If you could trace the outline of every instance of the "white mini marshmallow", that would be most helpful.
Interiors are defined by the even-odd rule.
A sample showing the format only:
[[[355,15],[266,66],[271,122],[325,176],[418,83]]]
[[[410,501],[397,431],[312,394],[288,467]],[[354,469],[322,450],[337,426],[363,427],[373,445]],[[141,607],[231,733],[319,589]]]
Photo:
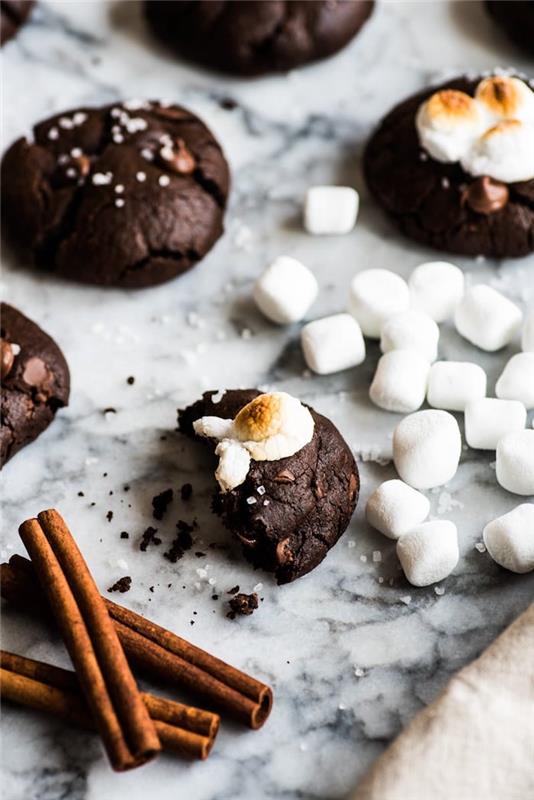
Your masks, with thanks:
[[[296,259],[286,256],[281,256],[276,259],[262,274],[255,283],[253,294],[255,302],[264,315],[275,323],[282,324],[288,324],[301,320],[305,315],[316,298],[318,293],[318,286],[316,278],[309,269]]]
[[[534,124],[529,125],[516,120],[504,120],[483,133],[461,157],[460,162],[464,170],[473,176],[488,176],[496,180],[510,183],[529,180],[534,178]]]
[[[534,569],[534,503],[523,503],[511,511],[492,521],[485,526],[483,533],[483,537],[488,553],[501,566],[516,573],[523,574]]]
[[[521,346],[523,351],[530,352],[534,352],[534,310],[531,310],[526,316],[523,326],[521,340]]]
[[[484,115],[478,103],[468,95],[459,91],[446,89],[435,93],[419,107],[416,117],[416,126],[421,146],[435,159],[441,162],[450,163],[458,161],[462,156],[472,140],[482,132],[485,122]]]
[[[495,124],[503,120],[513,119],[525,122],[534,122],[534,93],[526,83],[518,78],[500,75],[496,75],[482,80],[478,85],[475,93],[475,97],[487,118],[489,124]]]
[[[316,235],[339,235],[348,233],[355,227],[359,206],[359,195],[353,188],[342,186],[316,186],[307,190],[304,213],[304,226],[308,233]]]
[[[381,327],[380,347],[383,353],[395,350],[414,350],[431,362],[436,360],[438,352],[438,344],[440,332],[437,324],[429,315],[423,312],[409,309],[386,320]]]
[[[495,393],[498,398],[520,400],[528,410],[534,408],[534,352],[523,352],[515,355],[509,360],[505,366],[503,371],[497,381]]]
[[[521,402],[513,400],[504,400],[493,398],[483,398],[468,402],[465,409],[465,434],[466,440],[470,447],[477,449],[495,450],[498,442],[502,437],[511,432],[524,429],[526,421],[526,410]]]
[[[473,364],[468,361],[438,361],[430,367],[427,396],[428,404],[434,408],[442,408],[448,411],[464,411],[467,404],[471,400],[476,400],[486,396],[487,379],[484,370],[477,364]]]
[[[371,495],[366,506],[366,518],[370,525],[391,539],[397,539],[403,534],[424,521],[430,512],[430,502],[424,495],[399,479],[384,481]]]
[[[464,295],[464,274],[457,266],[448,262],[435,261],[423,263],[414,269],[410,276],[408,281],[411,297],[411,303],[414,308],[426,313],[439,323],[444,321],[451,317],[456,307]]]
[[[318,374],[329,374],[350,368],[361,364],[365,358],[365,344],[359,324],[350,314],[341,313],[310,322],[304,326],[301,332],[301,342],[304,358],[309,369]]]
[[[522,320],[522,312],[516,305],[498,291],[487,285],[476,285],[466,291],[462,300],[457,307],[454,316],[454,320],[457,331],[465,338],[473,344],[484,350],[491,352],[498,350],[510,343],[519,331]]]
[[[406,577],[410,583],[416,586],[427,586],[442,580],[452,572],[459,560],[459,554],[457,528],[451,521],[443,520],[438,520],[420,524],[400,538],[397,543],[397,553]]]
[[[393,438],[393,457],[396,469],[403,480],[414,488],[426,489],[445,484],[454,476],[457,470],[461,453],[461,435],[456,419],[448,412],[441,410],[424,410],[412,414],[404,418],[396,427]]]
[[[498,441],[496,453],[496,475],[498,483],[506,490],[519,495],[534,495],[534,430],[525,429],[507,434]]]
[[[233,420],[211,417],[203,417],[193,422],[193,428],[198,435],[221,440],[215,450],[220,459],[215,475],[223,492],[229,491],[244,482],[248,473],[251,458],[258,461],[274,461],[293,455],[311,441],[314,431],[314,421],[310,412],[299,400],[284,392],[273,392],[259,395],[243,407]]]
[[[385,321],[391,317],[408,309],[410,302],[409,288],[402,277],[388,270],[382,269],[369,269],[358,273],[352,281],[350,291],[349,310],[359,323],[364,335],[373,338],[379,338],[381,327]]]
[[[423,403],[425,398],[430,365],[425,357],[413,350],[393,350],[386,353],[380,358],[369,392],[370,398],[374,404],[388,411],[400,413],[407,413],[417,410]]]

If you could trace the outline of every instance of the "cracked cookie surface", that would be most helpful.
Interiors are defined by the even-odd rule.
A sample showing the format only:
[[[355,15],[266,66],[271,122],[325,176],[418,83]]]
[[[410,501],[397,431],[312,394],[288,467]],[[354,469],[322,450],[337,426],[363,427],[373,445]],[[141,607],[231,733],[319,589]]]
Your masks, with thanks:
[[[433,159],[422,151],[415,126],[415,116],[420,104],[436,91],[447,88],[461,91],[473,96],[480,79],[457,78],[441,86],[430,88],[409,98],[398,105],[384,118],[368,143],[364,156],[364,171],[367,184],[372,194],[401,232],[410,238],[429,246],[453,253],[500,258],[524,256],[534,251],[534,180],[508,184],[509,198],[504,207],[493,213],[477,213],[464,201],[469,188],[477,179],[465,172],[459,163],[443,163]]]
[[[315,424],[313,440],[292,456],[275,461],[253,461],[245,482],[230,492],[215,491],[212,510],[221,517],[224,524],[241,542],[245,556],[255,566],[274,572],[279,584],[287,583],[308,573],[320,563],[348,526],[357,502],[360,482],[357,466],[348,446],[332,422],[310,408]],[[207,442],[194,434],[193,422],[203,416],[235,417],[239,410],[260,393],[255,390],[228,390],[217,403],[212,399],[217,392],[206,392],[199,401],[179,412],[179,429],[187,436]],[[207,441],[214,447],[217,443]]]
[[[39,436],[53,420],[58,409],[68,404],[70,384],[69,370],[65,358],[56,343],[41,328],[10,305],[1,302],[0,314],[2,365],[0,448],[0,468],[21,449]]]
[[[227,0],[188,0],[177,2],[173,0],[147,0],[144,5],[146,17],[157,36],[180,55],[215,69],[235,74],[252,75],[288,70],[331,55],[341,49],[355,36],[372,12],[373,3],[368,0]]]
[[[220,146],[203,122],[183,107],[154,102],[129,101],[100,108],[82,108],[59,114],[35,126],[33,143],[22,137],[9,148],[2,161],[2,205],[7,234],[22,247],[32,249],[36,264],[72,280],[88,283],[128,287],[143,287],[162,283],[187,270],[202,259],[222,234],[224,213],[229,185],[229,169]]]

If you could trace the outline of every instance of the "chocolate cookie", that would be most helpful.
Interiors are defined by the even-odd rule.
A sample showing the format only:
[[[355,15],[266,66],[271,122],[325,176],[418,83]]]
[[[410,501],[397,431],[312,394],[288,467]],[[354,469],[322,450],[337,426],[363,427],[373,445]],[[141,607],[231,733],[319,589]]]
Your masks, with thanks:
[[[534,3],[530,0],[486,0],[486,6],[489,12],[499,26],[511,40],[523,47],[534,57]]]
[[[141,287],[159,284],[189,269],[204,257],[223,232],[223,218],[229,185],[229,170],[220,146],[206,126],[194,115],[182,107],[154,102],[132,101],[94,109],[83,108],[55,116],[35,126],[33,143],[19,138],[5,154],[2,164],[2,203],[7,230],[17,243],[32,248],[37,264],[68,278],[87,283],[128,287]]]
[[[2,45],[15,36],[20,28],[25,22],[31,11],[34,4],[34,0],[0,0],[0,45]]]
[[[175,1],[171,0],[147,0],[144,5],[146,17],[156,34],[177,53],[191,60],[221,71],[249,76],[284,71],[331,55],[345,46],[358,32],[372,12],[373,2],[369,0],[206,0]]]
[[[58,409],[68,404],[70,383],[69,369],[61,351],[55,342],[38,326],[10,305],[1,302],[0,308],[1,342],[1,374],[2,380],[1,397],[0,456],[0,468],[17,452],[39,436],[53,420]]]
[[[323,559],[347,527],[357,503],[359,488],[359,473],[351,451],[334,425],[326,418],[310,409],[315,425],[312,441],[292,456],[275,461],[252,461],[245,483],[228,492],[215,491],[212,510],[222,518],[224,524],[241,542],[245,556],[253,565],[275,573],[279,585],[290,582],[314,569]],[[213,401],[214,392],[206,392],[201,400],[179,412],[179,429],[189,437],[196,438],[192,423],[204,416],[234,418],[243,406],[260,394],[255,390],[228,390],[218,402]]]
[[[481,255],[498,258],[525,256],[534,251],[534,180],[505,184],[483,177],[475,178],[463,170],[459,163],[444,163],[431,158],[422,150],[415,124],[416,112],[423,101],[441,89],[458,90],[472,96],[479,81],[460,77],[441,86],[428,89],[409,98],[398,105],[384,118],[368,143],[364,155],[364,171],[367,184],[372,194],[403,234],[426,245],[449,252],[474,256]]]

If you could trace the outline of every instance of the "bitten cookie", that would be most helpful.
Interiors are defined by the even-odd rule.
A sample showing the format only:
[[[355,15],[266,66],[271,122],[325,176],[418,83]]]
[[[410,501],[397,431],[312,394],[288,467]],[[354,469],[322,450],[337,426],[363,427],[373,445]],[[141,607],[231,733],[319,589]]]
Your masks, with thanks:
[[[0,45],[4,44],[16,35],[20,27],[24,25],[34,5],[34,0],[0,0]]]
[[[52,422],[58,409],[68,404],[70,385],[69,369],[61,351],[55,342],[38,326],[10,305],[1,302],[0,306],[1,344],[1,374],[2,380],[1,397],[0,456],[0,468],[22,448],[38,437]]]
[[[218,70],[250,76],[273,72],[287,71],[298,66],[329,56],[341,49],[356,35],[372,12],[373,4],[370,0],[262,0],[212,2],[208,0],[177,2],[170,0],[147,0],[144,6],[147,19],[157,36],[180,55]]]
[[[486,0],[486,7],[497,24],[506,34],[512,40],[524,48],[534,57],[534,3],[530,0]]]
[[[495,76],[474,81],[463,77],[412,96],[394,108],[383,120],[367,145],[364,157],[364,172],[370,191],[399,229],[408,237],[440,250],[475,256],[482,255],[499,258],[524,256],[534,250],[534,96],[528,84],[514,77]]]
[[[191,268],[203,258],[222,234],[224,213],[229,185],[229,170],[220,146],[206,126],[186,108],[155,102],[129,101],[100,108],[83,108],[55,116],[35,126],[33,142],[21,137],[9,148],[2,162],[2,202],[7,231],[18,244],[32,248],[37,264],[73,280],[106,286],[141,287],[159,284]]]
[[[337,429],[329,420],[285,393],[262,395],[255,390],[228,390],[217,403],[213,400],[215,392],[206,392],[200,401],[179,412],[179,429],[189,437],[203,438],[215,448],[220,460],[216,475],[220,485],[213,498],[213,509],[242,544],[245,556],[253,565],[275,573],[279,585],[290,582],[314,569],[323,559],[347,527],[357,503],[360,482],[357,466],[349,448]],[[290,456],[276,457],[290,451]]]

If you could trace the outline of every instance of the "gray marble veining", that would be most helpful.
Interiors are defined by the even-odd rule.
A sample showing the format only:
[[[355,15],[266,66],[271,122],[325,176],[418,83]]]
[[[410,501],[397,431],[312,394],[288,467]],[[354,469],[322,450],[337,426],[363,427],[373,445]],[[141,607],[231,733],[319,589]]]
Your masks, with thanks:
[[[358,39],[334,59],[281,77],[244,81],[215,76],[174,61],[146,34],[138,2],[41,2],[21,35],[2,52],[4,75],[4,146],[50,113],[83,104],[135,97],[165,97],[189,106],[205,119],[222,141],[233,170],[233,189],[225,236],[199,267],[172,283],[151,290],[129,292],[77,286],[31,271],[5,250],[1,293],[56,336],[72,366],[72,403],[40,439],[17,456],[2,473],[2,559],[22,549],[16,533],[18,523],[45,507],[57,506],[68,519],[103,591],[124,573],[133,576],[132,590],[120,600],[274,685],[276,700],[269,724],[255,734],[225,722],[209,762],[189,765],[168,757],[131,774],[113,775],[95,738],[29,712],[3,709],[2,795],[5,800],[105,800],[185,797],[189,800],[341,800],[402,727],[442,688],[451,674],[479,653],[533,598],[533,577],[506,574],[475,548],[485,521],[513,507],[519,500],[496,486],[492,455],[464,450],[460,469],[449,486],[429,493],[433,515],[455,520],[460,532],[461,562],[443,585],[444,593],[410,587],[402,578],[392,543],[367,527],[362,514],[366,499],[379,481],[391,476],[391,434],[398,417],[375,409],[366,396],[379,351],[374,344],[363,367],[327,378],[308,376],[298,347],[298,327],[274,328],[257,313],[250,300],[251,283],[269,259],[284,252],[302,259],[317,274],[322,290],[309,318],[344,309],[350,277],[359,269],[381,265],[407,276],[414,265],[437,255],[398,237],[368,197],[361,176],[360,155],[371,126],[401,97],[443,76],[510,63],[531,73],[533,68],[491,27],[480,2],[382,3]],[[232,542],[228,550],[206,549],[207,543],[228,539],[209,511],[210,477],[206,455],[174,433],[177,407],[196,398],[205,388],[276,386],[300,396],[335,421],[360,459],[363,494],[350,528],[322,565],[308,577],[279,589],[266,574],[251,571]],[[353,235],[332,239],[309,238],[301,229],[300,214],[305,187],[318,182],[348,183],[361,191],[361,214]],[[457,259],[472,282],[489,281],[524,306],[534,303],[534,258],[510,263]],[[63,647],[37,622],[4,608],[2,645],[30,656],[68,664]],[[176,501],[159,529],[165,544],[140,553],[138,539],[150,520],[150,499],[157,491],[191,481],[196,489],[191,503]],[[190,554],[174,566],[162,557],[178,518],[200,522],[195,550],[208,552],[206,559]],[[256,585],[264,602],[252,618],[231,621],[225,618],[225,591],[235,584],[250,592]],[[474,350],[444,325],[440,352],[445,358],[472,359]],[[511,351],[481,357],[491,388]],[[236,101],[233,111],[220,105],[226,97]]]

